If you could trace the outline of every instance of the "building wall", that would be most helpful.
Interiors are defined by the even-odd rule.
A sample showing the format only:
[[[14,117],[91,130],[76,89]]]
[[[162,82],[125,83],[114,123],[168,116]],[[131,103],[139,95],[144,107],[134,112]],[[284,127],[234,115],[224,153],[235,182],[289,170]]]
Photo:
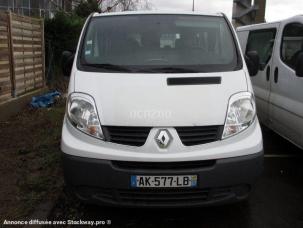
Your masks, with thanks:
[[[233,0],[233,14],[232,18],[233,20],[233,24],[235,27],[252,24],[261,23],[265,22],[265,14],[266,0],[253,0],[255,1],[249,0]]]
[[[72,7],[72,0],[0,0],[0,11],[4,11],[11,10],[11,11],[20,15],[30,16],[35,17],[39,17],[52,18],[57,10],[60,10],[71,11]]]
[[[255,23],[262,23],[266,22],[265,19],[266,4],[266,0],[255,0],[255,4],[258,5],[258,9],[256,13]]]

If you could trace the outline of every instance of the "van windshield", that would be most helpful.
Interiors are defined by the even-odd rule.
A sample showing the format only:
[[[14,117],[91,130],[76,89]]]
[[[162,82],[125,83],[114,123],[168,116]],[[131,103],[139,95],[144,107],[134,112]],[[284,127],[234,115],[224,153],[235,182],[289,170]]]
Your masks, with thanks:
[[[147,72],[151,73],[172,72],[182,73],[191,72],[214,72],[231,71],[236,70],[239,66],[235,44],[233,37],[225,19],[217,16],[183,15],[121,15],[119,16],[109,16],[93,17],[88,26],[84,37],[82,41],[78,66],[81,70],[105,72]]]

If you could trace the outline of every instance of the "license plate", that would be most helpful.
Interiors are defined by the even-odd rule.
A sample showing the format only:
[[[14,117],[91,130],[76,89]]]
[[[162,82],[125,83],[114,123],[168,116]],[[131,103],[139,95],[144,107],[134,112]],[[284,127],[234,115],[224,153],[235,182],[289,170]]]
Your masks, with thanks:
[[[197,185],[197,175],[188,175],[168,176],[148,176],[132,175],[131,178],[131,187],[146,188],[156,188],[183,187],[196,187]]]

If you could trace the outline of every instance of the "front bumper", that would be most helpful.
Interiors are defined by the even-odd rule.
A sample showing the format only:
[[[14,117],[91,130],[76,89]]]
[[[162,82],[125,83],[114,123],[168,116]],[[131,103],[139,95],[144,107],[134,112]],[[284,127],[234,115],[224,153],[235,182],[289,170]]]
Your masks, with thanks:
[[[63,153],[63,164],[65,180],[68,185],[72,187],[78,197],[85,202],[105,205],[135,207],[181,207],[194,206],[213,205],[225,203],[229,203],[245,199],[251,190],[257,178],[261,174],[263,167],[263,151],[250,155],[228,158],[212,160],[207,162],[203,161],[189,161],[182,164],[181,169],[178,162],[169,162],[167,163],[155,162],[154,167],[146,164],[152,164],[147,162],[124,162],[80,157],[70,155]],[[138,189],[130,187],[130,175],[183,175],[198,174],[198,184],[197,188],[185,189]]]

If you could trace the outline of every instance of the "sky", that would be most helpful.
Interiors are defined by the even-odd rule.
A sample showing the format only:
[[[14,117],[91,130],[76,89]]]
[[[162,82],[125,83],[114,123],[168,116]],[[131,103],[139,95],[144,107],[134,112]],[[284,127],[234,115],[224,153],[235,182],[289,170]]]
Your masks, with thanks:
[[[270,22],[288,18],[292,16],[300,14],[303,15],[303,0],[267,0],[265,18],[267,22]],[[219,12],[224,12],[231,20],[232,12],[233,0],[195,0],[195,10],[203,12],[210,12],[214,13]],[[150,0],[151,4],[152,4],[153,8],[160,10],[192,10],[192,0]]]

